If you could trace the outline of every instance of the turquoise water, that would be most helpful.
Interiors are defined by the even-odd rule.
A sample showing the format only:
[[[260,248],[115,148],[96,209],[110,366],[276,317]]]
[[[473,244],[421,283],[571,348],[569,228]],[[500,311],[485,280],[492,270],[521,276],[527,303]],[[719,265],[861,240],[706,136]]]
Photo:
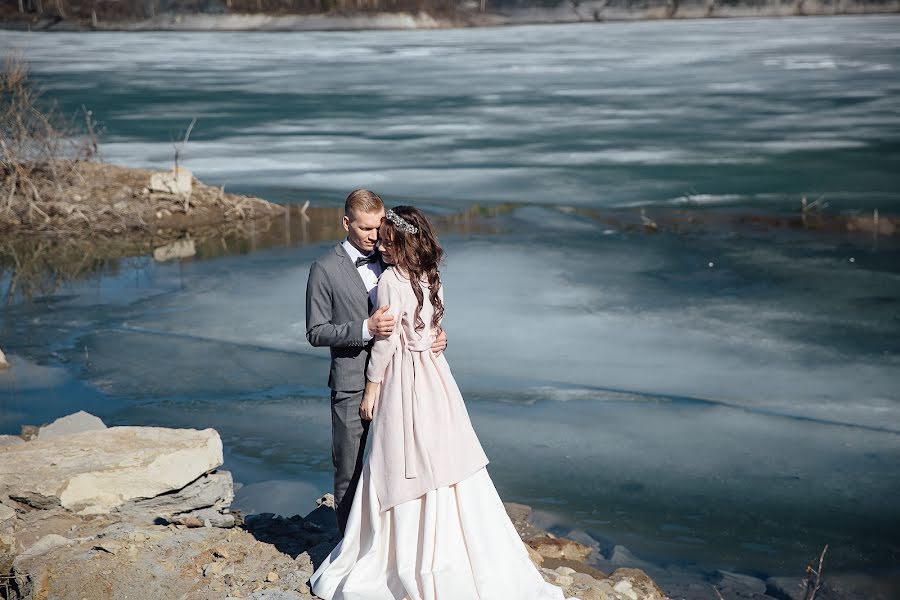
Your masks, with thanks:
[[[474,217],[472,229],[445,228],[448,355],[492,464],[491,472],[505,498],[537,506],[561,531],[587,530],[606,552],[616,543],[663,567],[724,568],[759,574],[796,574],[828,542],[832,569],[891,569],[900,559],[897,467],[899,463],[900,248],[895,238],[779,225],[797,214],[801,195],[825,196],[832,217],[898,212],[900,18],[875,17],[559,26],[424,32],[265,34],[0,34],[0,45],[24,47],[37,77],[68,112],[88,104],[106,128],[104,159],[137,166],[167,167],[172,159],[172,141],[194,116],[198,121],[182,162],[209,182],[287,202],[337,206],[352,187],[370,186],[392,203],[411,200],[437,215],[511,202],[497,214]],[[170,265],[140,257],[3,308],[0,343],[16,364],[0,378],[0,431],[85,408],[113,422],[218,428],[226,443],[227,465],[244,485],[237,502],[247,510],[306,513],[316,494],[330,487],[327,354],[306,344],[303,302],[308,265],[331,244],[294,242],[246,254],[205,257]],[[677,220],[654,234],[639,229],[641,207],[652,218]]]

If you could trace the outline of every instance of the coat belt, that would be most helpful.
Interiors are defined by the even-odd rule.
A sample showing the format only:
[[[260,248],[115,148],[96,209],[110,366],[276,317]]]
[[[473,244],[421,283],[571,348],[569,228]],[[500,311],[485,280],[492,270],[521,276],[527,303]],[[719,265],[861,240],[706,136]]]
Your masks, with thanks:
[[[402,355],[401,376],[403,380],[401,391],[402,396],[403,434],[405,477],[409,479],[417,477],[416,464],[415,421],[416,391],[416,369],[413,353],[422,353],[431,349],[429,337],[417,342],[410,343],[402,329],[400,335],[400,347]]]

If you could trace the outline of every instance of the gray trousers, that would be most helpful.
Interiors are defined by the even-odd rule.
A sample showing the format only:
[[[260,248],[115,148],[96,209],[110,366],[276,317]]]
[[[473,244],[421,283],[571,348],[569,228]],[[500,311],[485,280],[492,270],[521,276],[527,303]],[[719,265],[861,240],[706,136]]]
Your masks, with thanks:
[[[353,392],[333,391],[331,398],[332,420],[332,457],[335,470],[334,481],[334,493],[338,526],[341,534],[343,535],[359,480],[361,476],[367,436],[370,422],[362,420],[358,412],[364,391]]]

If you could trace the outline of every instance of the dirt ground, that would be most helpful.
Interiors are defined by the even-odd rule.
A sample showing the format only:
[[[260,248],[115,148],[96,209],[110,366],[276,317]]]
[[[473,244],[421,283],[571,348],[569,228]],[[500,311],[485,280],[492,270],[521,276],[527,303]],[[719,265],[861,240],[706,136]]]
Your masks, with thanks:
[[[0,203],[0,232],[31,233],[47,232],[86,235],[105,233],[117,234],[132,231],[158,233],[166,229],[183,230],[283,214],[285,207],[254,197],[227,193],[222,188],[206,185],[193,177],[190,194],[177,194],[151,189],[151,171],[83,160],[73,165],[65,164],[66,170],[53,179],[48,178],[29,198],[12,198]],[[59,183],[50,183],[55,178]]]

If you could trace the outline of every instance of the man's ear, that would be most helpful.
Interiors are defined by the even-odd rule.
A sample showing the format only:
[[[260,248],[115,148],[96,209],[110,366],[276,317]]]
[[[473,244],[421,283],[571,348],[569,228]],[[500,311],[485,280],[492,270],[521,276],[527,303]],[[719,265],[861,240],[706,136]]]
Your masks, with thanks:
[[[348,216],[344,215],[342,220],[342,224],[345,231],[349,232],[350,224],[350,220]]]

